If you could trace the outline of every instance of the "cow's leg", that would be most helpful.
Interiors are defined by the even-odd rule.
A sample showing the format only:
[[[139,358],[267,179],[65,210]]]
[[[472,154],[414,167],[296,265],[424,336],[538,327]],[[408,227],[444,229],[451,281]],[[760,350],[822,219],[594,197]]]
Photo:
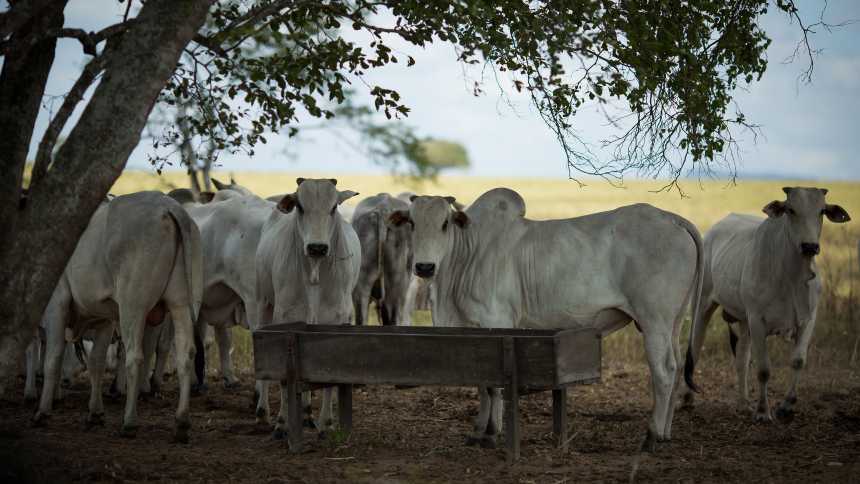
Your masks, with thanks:
[[[91,387],[91,393],[89,403],[89,413],[85,423],[88,428],[96,425],[100,426],[104,426],[104,410],[102,396],[102,380],[106,364],[107,354],[107,349],[110,344],[113,332],[113,324],[107,322],[95,329],[93,346],[88,358],[87,366]]]
[[[166,321],[162,324],[169,325],[163,328],[157,342],[154,368],[150,383],[151,390],[153,394],[160,394],[163,383],[163,377],[170,352],[170,348],[174,340],[174,325],[171,317],[169,321]]]
[[[36,376],[38,364],[40,360],[40,352],[41,346],[40,339],[37,334],[31,341],[26,350],[26,364],[25,397],[25,401],[30,402],[35,401],[38,397],[36,382]]]
[[[54,292],[44,314],[43,320],[46,336],[46,346],[43,371],[43,387],[39,407],[33,418],[33,424],[38,425],[51,415],[53,399],[60,374],[60,368],[65,348],[65,328],[69,318],[72,301],[70,291],[65,281],[61,280]]]
[[[177,442],[188,443],[188,432],[190,428],[189,403],[191,388],[192,360],[197,349],[194,343],[194,325],[189,306],[184,300],[181,304],[173,304],[168,307],[173,321],[173,327],[177,377],[179,388],[179,400],[175,418],[176,422],[176,428],[174,437]]]
[[[152,366],[154,363],[157,345],[164,322],[160,323],[162,324],[155,327],[146,325],[144,330],[143,345],[143,357],[140,372],[141,377],[140,382],[140,391],[141,395],[149,395],[152,391],[150,383],[150,374]]]
[[[276,440],[282,440],[286,438],[288,430],[287,417],[288,419],[288,405],[289,399],[287,381],[281,381],[279,384],[280,402],[278,415],[275,421],[274,432],[273,430],[272,438]]]
[[[234,373],[232,363],[231,356],[233,351],[232,338],[232,328],[224,324],[214,326],[215,336],[219,348],[220,366],[225,388],[231,389],[239,387],[239,382]]]
[[[302,423],[303,427],[315,429],[316,428],[316,424],[312,416],[312,408],[311,399],[312,395],[310,391],[305,391],[307,392],[302,392],[301,402],[303,414],[303,418]]]
[[[670,326],[657,321],[653,322],[649,321],[653,325],[650,330],[644,331],[645,351],[651,374],[654,406],[648,434],[643,445],[643,450],[653,452],[656,448],[656,442],[666,439],[667,418],[669,414],[669,407],[672,403],[672,393],[677,373],[677,364],[672,344],[672,336],[670,331],[659,331]],[[640,324],[644,328],[648,328],[645,324]]]
[[[317,428],[320,433],[324,435],[332,430],[334,425],[333,414],[333,399],[334,387],[325,387],[322,392],[322,399],[321,408],[319,414],[319,418],[317,422]]]
[[[205,378],[206,373],[205,356],[205,342],[209,324],[199,317],[194,327],[193,340],[196,351],[195,353],[194,366],[195,383],[192,389],[195,393],[205,393],[207,389]]]
[[[497,444],[498,436],[503,431],[504,399],[502,395],[502,389],[498,388],[488,388],[487,391],[489,399],[489,416],[486,427],[485,433],[480,442],[480,445],[485,448],[496,448]]]
[[[119,306],[120,320],[120,330],[125,346],[126,400],[122,427],[119,435],[126,437],[135,437],[137,428],[136,418],[137,414],[137,402],[139,393],[143,356],[143,342],[146,311],[127,303]],[[122,300],[129,301],[129,297]]]
[[[263,380],[257,380],[255,384],[256,388],[257,402],[256,410],[255,411],[257,423],[263,423],[267,422],[271,413],[269,403],[269,390],[270,382]]]
[[[361,279],[353,292],[353,302],[355,314],[355,324],[359,326],[368,324],[367,323],[368,310],[370,301],[370,287],[372,284]]]
[[[473,433],[467,437],[466,445],[479,445],[484,437],[486,433],[490,417],[491,407],[491,401],[490,388],[481,386],[477,388],[480,401],[479,406],[479,411],[474,421]]]
[[[735,349],[734,361],[737,378],[738,393],[737,400],[737,407],[739,411],[744,412],[749,411],[749,400],[748,375],[751,352],[750,350],[751,342],[749,326],[744,320],[737,323],[737,343]],[[732,331],[731,327],[728,331]]]
[[[776,416],[782,421],[786,423],[790,422],[793,418],[794,414],[794,406],[797,401],[797,397],[796,388],[799,381],[801,372],[806,365],[808,348],[814,328],[815,316],[814,312],[811,321],[804,326],[796,337],[795,344],[791,357],[792,379],[789,390],[785,397],[776,410]]]
[[[708,326],[712,316],[719,305],[709,299],[703,291],[699,306],[694,313],[700,316],[691,323],[691,333],[690,346],[687,353],[691,352],[698,362],[701,356],[701,352]],[[692,407],[694,403],[694,393],[686,384],[678,386],[677,393],[682,400],[685,407]]]
[[[755,314],[750,314],[747,319],[748,323],[752,349],[752,353],[756,361],[757,373],[757,377],[759,384],[759,400],[755,412],[754,418],[756,422],[767,423],[772,422],[773,418],[768,402],[767,389],[771,371],[771,366],[767,352],[766,339],[766,333],[763,319]]]

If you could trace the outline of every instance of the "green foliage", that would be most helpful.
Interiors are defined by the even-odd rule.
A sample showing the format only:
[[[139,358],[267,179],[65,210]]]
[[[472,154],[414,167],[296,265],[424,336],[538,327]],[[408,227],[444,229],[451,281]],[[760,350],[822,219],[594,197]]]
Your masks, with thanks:
[[[757,22],[768,9],[768,0],[594,0],[538,1],[506,0],[486,1],[394,0],[390,1],[338,0],[323,1],[223,0],[212,9],[210,23],[190,47],[161,98],[168,104],[191,101],[200,108],[190,124],[194,132],[211,140],[220,149],[251,151],[268,130],[295,135],[304,116],[328,119],[339,114],[336,106],[347,101],[349,90],[368,70],[396,63],[412,65],[415,61],[391,50],[390,40],[397,37],[419,48],[438,41],[453,43],[463,64],[483,64],[527,94],[564,149],[570,168],[586,173],[617,177],[629,168],[678,176],[688,166],[707,167],[733,145],[732,128],[751,127],[741,113],[729,111],[733,91],[741,84],[759,80],[767,66],[765,51],[770,41]],[[622,105],[621,114],[609,115],[619,127],[618,135],[604,143],[613,150],[609,159],[599,159],[576,134],[573,118],[587,103]],[[378,156],[402,155],[424,173],[421,156],[414,156],[414,134],[384,132]],[[393,87],[368,85],[375,109],[390,118],[401,119],[410,111]],[[343,28],[369,32],[375,39],[365,46],[338,35]],[[791,15],[796,12],[793,2],[781,0],[775,6]],[[341,115],[366,113],[340,110]]]

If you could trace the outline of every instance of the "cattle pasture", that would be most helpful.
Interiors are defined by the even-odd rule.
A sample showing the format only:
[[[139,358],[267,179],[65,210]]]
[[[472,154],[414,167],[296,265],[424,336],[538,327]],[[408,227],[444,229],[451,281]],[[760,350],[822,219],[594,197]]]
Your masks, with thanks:
[[[672,442],[660,446],[656,454],[635,458],[652,401],[641,336],[632,325],[604,339],[601,383],[573,388],[568,395],[569,449],[556,449],[552,436],[552,400],[547,392],[526,396],[521,403],[523,454],[516,464],[506,467],[504,445],[494,450],[463,446],[478,410],[476,389],[452,387],[394,388],[390,386],[368,386],[355,390],[353,434],[335,432],[320,440],[307,430],[305,453],[290,455],[285,442],[271,439],[272,425],[254,422],[252,345],[249,331],[234,326],[234,364],[242,387],[226,390],[220,382],[216,346],[208,349],[209,393],[191,398],[191,444],[170,443],[177,391],[175,374],[166,380],[164,396],[139,403],[139,432],[134,441],[119,437],[123,400],[106,401],[105,426],[84,431],[89,383],[81,377],[74,381],[45,428],[29,426],[34,406],[23,403],[23,378],[0,401],[0,478],[5,482],[67,480],[119,481],[132,480],[276,482],[547,482],[626,481],[634,464],[640,481],[749,482],[807,480],[845,482],[860,476],[860,366],[860,271],[857,260],[860,222],[839,225],[825,223],[818,260],[824,286],[806,372],[801,378],[797,414],[792,422],[756,425],[750,413],[739,413],[735,406],[735,383],[726,327],[716,314],[697,364],[697,381],[704,390],[694,409],[675,412]],[[729,212],[758,214],[769,201],[785,197],[780,187],[794,185],[828,187],[828,202],[842,205],[856,220],[860,220],[860,183],[776,181],[745,181],[733,186],[721,181],[683,182],[687,199],[673,192],[653,193],[664,183],[635,181],[617,189],[597,180],[580,189],[574,181],[529,179],[442,177],[435,183],[416,183],[386,176],[338,175],[337,189],[361,192],[347,203],[354,206],[364,197],[384,191],[452,195],[467,205],[489,188],[504,186],[517,190],[526,201],[527,217],[537,219],[573,217],[642,201],[682,215],[704,232]],[[188,185],[184,172],[165,172],[164,176],[126,170],[112,191],[117,195],[145,189],[167,190]],[[262,196],[295,191],[296,177],[320,174],[252,173],[234,173],[235,181]],[[770,346],[774,373],[769,395],[782,396],[789,382],[789,343],[771,337]],[[415,311],[413,325],[430,325],[429,311]],[[688,318],[682,332],[682,350],[687,350]],[[278,392],[272,391],[269,402],[277,409]],[[375,311],[369,311],[369,324],[377,324]],[[227,181],[229,173],[214,176]]]

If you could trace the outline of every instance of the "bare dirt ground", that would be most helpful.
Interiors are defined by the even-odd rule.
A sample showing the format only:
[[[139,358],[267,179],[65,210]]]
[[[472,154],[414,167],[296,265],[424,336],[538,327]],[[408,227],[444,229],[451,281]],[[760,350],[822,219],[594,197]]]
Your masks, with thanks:
[[[602,383],[572,389],[568,402],[571,442],[567,453],[554,448],[551,436],[551,401],[549,393],[526,396],[522,402],[523,439],[521,460],[511,467],[505,464],[503,447],[493,450],[463,446],[477,405],[473,389],[425,387],[401,391],[390,387],[365,387],[355,391],[354,433],[319,439],[310,429],[305,431],[306,452],[296,456],[289,453],[284,442],[272,440],[269,426],[255,424],[250,404],[251,376],[244,376],[242,389],[228,392],[212,380],[208,394],[192,398],[192,442],[186,445],[171,443],[176,394],[172,379],[163,398],[146,400],[140,404],[140,428],[136,440],[120,438],[121,402],[106,400],[106,426],[87,431],[83,428],[89,385],[82,380],[73,385],[45,428],[30,428],[29,421],[34,405],[24,404],[22,388],[0,400],[0,482],[121,481],[155,480],[188,482],[219,481],[270,482],[546,482],[627,481],[643,435],[651,405],[645,366],[605,367]],[[860,374],[847,370],[814,370],[804,376],[796,418],[789,424],[753,425],[751,415],[735,410],[733,375],[725,369],[706,366],[698,378],[705,391],[694,410],[676,412],[673,442],[661,444],[656,454],[642,456],[636,476],[637,481],[847,482],[860,480]],[[775,405],[786,388],[784,374],[772,386]]]

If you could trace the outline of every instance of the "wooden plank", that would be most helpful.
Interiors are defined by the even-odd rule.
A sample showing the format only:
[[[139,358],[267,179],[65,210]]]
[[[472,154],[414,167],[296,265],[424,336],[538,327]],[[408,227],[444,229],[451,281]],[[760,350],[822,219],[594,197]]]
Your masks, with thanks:
[[[531,390],[547,390],[556,386],[555,381],[554,338],[546,337],[530,337],[522,338],[516,337],[516,346],[515,350],[517,363],[517,378],[521,392],[527,392]]]
[[[566,452],[568,448],[567,430],[568,426],[567,413],[567,389],[564,387],[552,390],[553,414],[553,432],[556,442],[556,446]]]
[[[281,332],[272,332],[254,331],[252,336],[254,355],[254,363],[255,379],[262,380],[280,381],[286,379],[286,372],[288,364],[288,354],[285,350],[287,343],[289,333]]]
[[[296,331],[316,333],[380,334],[434,335],[466,336],[470,335],[496,337],[512,336],[521,337],[536,337],[551,338],[562,330],[552,329],[521,329],[465,327],[455,326],[451,327],[413,326],[359,326],[339,324],[282,323],[268,326],[258,329],[257,332],[275,332]]]
[[[315,382],[416,385],[483,386],[503,386],[506,382],[499,363],[502,358],[499,338],[472,336],[451,337],[428,335],[405,337],[401,335],[383,334],[301,333],[302,348],[301,359],[301,380]]]
[[[518,396],[519,385],[517,378],[516,340],[512,337],[505,337],[503,340],[503,357],[504,373],[508,380],[504,390],[505,396],[506,456],[507,464],[511,464],[520,458],[519,394]]]
[[[340,430],[348,434],[352,431],[352,412],[353,386],[350,384],[340,384],[338,387],[338,409]]]
[[[555,337],[555,352],[556,386],[560,386],[578,383],[592,382],[600,379],[601,373],[601,341],[599,333],[593,330],[566,330],[558,333]]]
[[[302,450],[302,434],[303,430],[302,426],[301,403],[299,380],[299,373],[300,369],[299,362],[300,357],[298,336],[294,333],[287,333],[286,344],[286,353],[288,363],[285,370],[286,376],[284,383],[286,387],[288,413],[287,418],[288,439],[289,449],[291,453],[300,453]]]

